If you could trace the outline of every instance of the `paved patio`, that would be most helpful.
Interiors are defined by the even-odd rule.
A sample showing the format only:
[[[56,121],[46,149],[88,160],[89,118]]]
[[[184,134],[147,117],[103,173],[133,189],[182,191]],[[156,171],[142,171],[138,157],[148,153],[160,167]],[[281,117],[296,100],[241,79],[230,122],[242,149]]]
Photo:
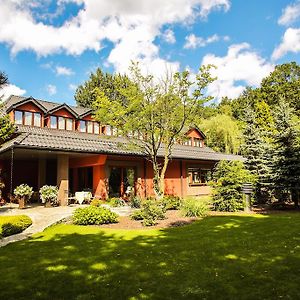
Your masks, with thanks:
[[[40,205],[29,205],[24,209],[18,209],[18,204],[7,204],[7,205],[0,207],[0,216],[21,215],[27,215],[32,219],[33,223],[32,225],[21,233],[4,238],[0,240],[0,248],[10,243],[26,239],[32,235],[36,233],[41,232],[46,228],[55,223],[65,218],[70,217],[75,209],[79,207],[85,207],[88,205],[81,205],[77,204],[65,206],[46,208]],[[122,216],[130,215],[132,210],[129,206],[122,207],[112,208],[108,205],[102,205],[110,209],[119,215]]]

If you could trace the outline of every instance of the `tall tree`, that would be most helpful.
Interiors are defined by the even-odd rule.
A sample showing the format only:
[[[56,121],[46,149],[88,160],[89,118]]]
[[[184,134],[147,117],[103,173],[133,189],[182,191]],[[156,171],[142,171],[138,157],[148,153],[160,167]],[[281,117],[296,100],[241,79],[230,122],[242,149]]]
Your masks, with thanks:
[[[11,123],[9,118],[7,115],[3,115],[2,113],[3,107],[2,108],[2,103],[0,103],[0,144],[1,144],[10,138],[13,133],[14,133],[15,129],[14,125]],[[9,83],[8,79],[5,73],[0,71],[0,90],[6,85]],[[1,97],[0,99],[1,101]]]
[[[225,114],[219,114],[206,120],[203,120],[200,126],[205,133],[207,138],[206,141],[207,145],[217,151],[228,153],[236,154],[239,152],[242,141],[242,133],[239,127],[238,122],[231,117]]]
[[[300,149],[299,138],[300,134],[299,129],[299,118],[295,117],[294,111],[286,101],[281,100],[278,105],[275,112],[275,124],[277,132],[274,139],[275,147],[274,155],[275,159],[273,170],[274,174],[274,180],[278,188],[287,190],[290,194],[291,198],[297,208],[299,205],[300,171]]]
[[[83,84],[78,87],[75,93],[74,97],[78,105],[81,106],[91,108],[93,103],[96,99],[97,95],[95,93],[95,89],[99,89],[105,96],[111,99],[119,99],[123,97],[120,93],[119,90],[130,81],[126,75],[115,74],[105,73],[99,68],[95,71],[96,72],[91,74],[88,80]]]
[[[123,87],[117,83],[118,92],[122,97],[111,98],[106,95],[104,91],[97,89],[97,97],[94,103],[95,112],[95,118],[101,122],[118,128],[120,134],[128,139],[129,145],[136,148],[145,155],[152,163],[154,174],[153,183],[155,192],[157,197],[161,197],[164,193],[164,181],[165,175],[172,153],[174,144],[179,140],[184,138],[185,132],[185,128],[191,125],[203,107],[204,103],[212,98],[204,96],[204,91],[207,85],[214,80],[210,75],[210,70],[211,66],[202,66],[199,71],[196,78],[196,86],[192,96],[190,93],[190,89],[193,84],[189,78],[189,72],[176,73],[172,75],[168,74],[164,79],[159,81],[151,75],[143,75],[138,64],[133,63],[130,69],[131,77],[131,81],[128,81],[126,87]],[[158,158],[163,155],[163,159]]]
[[[263,203],[270,199],[271,193],[271,180],[272,172],[271,168],[272,164],[272,150],[271,141],[269,137],[269,132],[264,130],[260,123],[263,122],[263,116],[257,114],[253,109],[250,108],[245,111],[244,116],[245,125],[243,133],[244,138],[244,142],[241,148],[242,154],[246,159],[245,164],[246,168],[257,178],[255,193],[256,200],[261,203]]]

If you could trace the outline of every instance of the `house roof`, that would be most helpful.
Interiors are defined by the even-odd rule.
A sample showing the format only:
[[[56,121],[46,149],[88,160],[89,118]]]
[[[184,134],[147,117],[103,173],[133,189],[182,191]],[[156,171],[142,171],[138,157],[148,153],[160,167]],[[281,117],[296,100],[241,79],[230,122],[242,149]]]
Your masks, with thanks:
[[[2,104],[4,104],[3,108],[4,112],[8,112],[12,109],[17,107],[18,106],[31,101],[32,102],[38,106],[44,113],[48,114],[63,108],[67,109],[70,112],[76,117],[83,117],[93,112],[90,108],[87,108],[75,106],[74,106],[63,103],[63,104],[32,98],[34,97],[25,97],[12,95]],[[2,113],[3,115],[3,110]]]
[[[143,153],[139,152],[139,151],[126,148],[127,140],[119,137],[111,137],[72,131],[58,130],[46,128],[42,128],[27,126],[17,126],[17,136],[11,140],[3,144],[0,149],[0,153],[3,153],[12,148],[19,148],[45,150],[85,153],[104,154],[133,155],[143,156]],[[207,160],[211,161],[228,160],[244,160],[241,156],[218,153],[207,147],[200,148],[176,144],[173,149],[172,158],[176,158],[196,160]],[[163,148],[161,148],[158,155],[162,157],[164,152]]]

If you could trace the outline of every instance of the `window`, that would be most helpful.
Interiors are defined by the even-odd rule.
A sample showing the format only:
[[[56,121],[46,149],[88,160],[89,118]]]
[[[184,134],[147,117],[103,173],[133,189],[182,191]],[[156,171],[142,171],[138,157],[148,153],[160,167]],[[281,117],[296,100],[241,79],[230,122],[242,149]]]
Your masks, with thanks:
[[[89,121],[87,121],[87,132],[89,133],[93,133],[93,122]]]
[[[188,138],[190,139],[184,141],[184,145],[192,146],[192,138]]]
[[[25,112],[24,117],[24,125],[32,125],[32,113],[30,112]]]
[[[55,116],[51,116],[50,119],[50,128],[57,129],[57,117]]]
[[[33,122],[34,124],[32,125],[39,127],[41,127],[41,114],[39,113],[35,113],[33,114],[34,118],[34,122]]]
[[[199,138],[194,138],[194,147],[202,147],[202,140]]]
[[[84,132],[96,134],[100,134],[100,127],[99,123],[92,121],[87,121],[81,120],[79,124],[79,130],[80,132]]]
[[[65,118],[63,117],[58,117],[58,129],[64,130],[65,128]]]
[[[84,121],[80,121],[79,128],[80,132],[86,132],[86,122]]]
[[[67,130],[73,130],[73,119],[69,118],[53,116],[51,116],[50,119],[50,128],[54,129]]]
[[[21,111],[15,111],[15,124],[19,124],[19,125],[23,124],[23,112]]]
[[[210,180],[211,180],[212,171],[210,169],[192,168],[188,168],[188,174],[189,182],[189,186],[202,185],[208,184],[206,183]]]
[[[42,126],[41,117],[41,113],[34,112],[20,111],[16,111],[15,110],[14,115],[15,124],[22,125],[35,126],[40,127]]]
[[[67,118],[66,121],[66,130],[71,130],[69,131],[73,130],[73,120],[69,118]]]
[[[106,128],[106,135],[112,135],[112,133],[111,126],[107,125]]]

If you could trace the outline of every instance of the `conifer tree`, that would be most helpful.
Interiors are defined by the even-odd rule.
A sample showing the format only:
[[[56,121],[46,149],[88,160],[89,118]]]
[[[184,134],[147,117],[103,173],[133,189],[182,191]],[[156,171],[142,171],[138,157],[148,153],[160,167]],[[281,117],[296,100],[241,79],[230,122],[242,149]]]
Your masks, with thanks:
[[[281,190],[286,190],[297,208],[299,204],[300,170],[300,152],[299,137],[300,133],[298,127],[299,123],[299,119],[295,116],[294,111],[286,101],[281,100],[278,105],[275,111],[275,124],[277,132],[275,135],[274,140],[275,147],[274,156],[273,177],[277,188]]]

